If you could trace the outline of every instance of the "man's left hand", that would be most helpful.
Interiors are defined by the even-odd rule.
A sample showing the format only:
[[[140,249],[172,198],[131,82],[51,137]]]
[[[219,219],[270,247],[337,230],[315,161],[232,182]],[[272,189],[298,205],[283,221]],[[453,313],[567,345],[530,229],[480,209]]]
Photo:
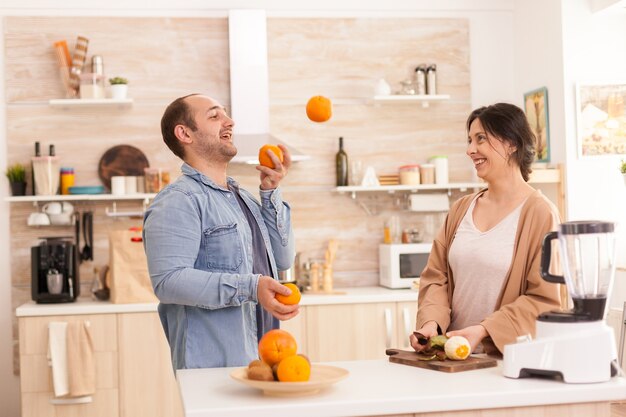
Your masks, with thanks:
[[[261,182],[260,187],[261,190],[272,190],[278,187],[282,179],[286,176],[291,164],[291,157],[287,148],[281,144],[276,145],[280,148],[283,153],[283,161],[282,163],[276,155],[272,152],[268,152],[269,155],[275,166],[273,169],[265,166],[257,165],[256,169],[260,171],[260,178]]]

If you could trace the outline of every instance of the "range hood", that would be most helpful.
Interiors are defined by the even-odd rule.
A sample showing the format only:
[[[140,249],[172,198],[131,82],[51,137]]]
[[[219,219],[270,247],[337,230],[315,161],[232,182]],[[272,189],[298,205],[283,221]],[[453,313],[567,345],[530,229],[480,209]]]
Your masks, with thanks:
[[[266,15],[264,10],[230,10],[229,15],[230,84],[231,100],[231,113],[235,123],[233,134],[233,141],[239,152],[230,162],[237,163],[258,164],[258,152],[260,147],[265,144],[283,144],[289,149],[292,161],[299,161],[311,159],[296,149],[273,136],[269,132],[269,95],[267,53]]]

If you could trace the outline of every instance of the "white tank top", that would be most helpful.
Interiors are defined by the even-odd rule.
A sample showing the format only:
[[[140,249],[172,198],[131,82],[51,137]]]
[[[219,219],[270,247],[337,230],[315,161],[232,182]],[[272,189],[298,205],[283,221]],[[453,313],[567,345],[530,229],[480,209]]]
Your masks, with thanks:
[[[495,307],[503,285],[511,265],[517,227],[523,203],[521,204],[490,230],[482,232],[477,229],[473,221],[473,212],[476,201],[476,197],[468,209],[457,230],[449,252],[449,261],[454,278],[455,287],[452,301],[450,330],[457,330],[470,326],[478,324],[495,311]]]

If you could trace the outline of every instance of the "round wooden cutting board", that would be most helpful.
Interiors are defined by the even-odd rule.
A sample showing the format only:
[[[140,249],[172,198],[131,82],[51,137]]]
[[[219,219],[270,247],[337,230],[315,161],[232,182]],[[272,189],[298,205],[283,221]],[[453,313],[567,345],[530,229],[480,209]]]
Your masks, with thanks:
[[[111,190],[111,177],[116,176],[144,176],[144,168],[149,167],[149,161],[143,152],[137,148],[129,145],[118,145],[107,150],[102,156],[98,165],[98,173],[99,177],[107,189]]]

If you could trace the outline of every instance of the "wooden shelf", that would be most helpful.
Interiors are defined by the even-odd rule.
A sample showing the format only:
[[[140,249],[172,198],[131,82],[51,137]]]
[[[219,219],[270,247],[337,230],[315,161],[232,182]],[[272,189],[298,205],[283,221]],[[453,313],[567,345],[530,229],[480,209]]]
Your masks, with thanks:
[[[387,192],[392,193],[398,191],[410,191],[414,192],[421,191],[442,191],[457,190],[464,191],[468,189],[477,189],[485,187],[485,183],[466,182],[466,183],[431,184],[409,185],[385,185],[369,187],[357,186],[344,186],[336,187],[335,191],[340,193],[373,192]]]
[[[104,194],[82,194],[60,195],[47,195],[25,196],[20,196],[6,197],[5,201],[12,203],[34,202],[57,201],[108,201],[131,200],[149,200],[154,198],[157,195],[153,193],[143,193],[141,194],[120,195]]]
[[[399,104],[414,103],[418,102],[422,104],[422,107],[429,107],[429,102],[449,100],[451,96],[447,95],[443,95],[439,94],[440,95],[378,95],[374,96],[373,101],[378,104]]]
[[[105,107],[109,106],[126,107],[130,107],[133,103],[133,99],[129,98],[125,99],[53,99],[48,102],[51,107],[61,108],[80,107]]]

